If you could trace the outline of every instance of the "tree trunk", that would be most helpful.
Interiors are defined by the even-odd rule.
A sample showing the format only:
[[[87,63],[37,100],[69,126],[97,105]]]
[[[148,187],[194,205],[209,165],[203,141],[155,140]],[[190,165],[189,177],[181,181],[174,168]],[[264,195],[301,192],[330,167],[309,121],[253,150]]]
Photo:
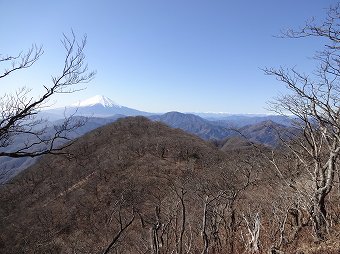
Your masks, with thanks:
[[[327,216],[325,204],[325,199],[327,195],[326,191],[321,193],[322,194],[316,193],[314,199],[313,198],[312,211],[312,217],[314,224],[314,228],[316,236],[319,240],[324,240],[327,233],[327,225],[326,216]]]
[[[333,185],[334,176],[335,176],[337,156],[339,151],[332,151],[328,160],[326,169],[321,169],[320,173],[321,179],[320,186],[318,186],[318,182],[316,179],[316,190],[312,201],[312,205],[311,216],[313,220],[315,233],[318,240],[324,240],[328,232],[327,215],[325,203],[325,199],[332,189]]]
[[[207,211],[208,200],[208,197],[207,195],[204,201],[203,218],[202,225],[202,229],[201,233],[204,245],[204,247],[202,251],[202,254],[207,254],[208,252],[209,243],[208,236],[206,230]]]
[[[229,241],[230,253],[234,253],[234,248],[236,227],[236,217],[234,208],[232,205],[231,210],[231,217],[230,226],[229,237]]]

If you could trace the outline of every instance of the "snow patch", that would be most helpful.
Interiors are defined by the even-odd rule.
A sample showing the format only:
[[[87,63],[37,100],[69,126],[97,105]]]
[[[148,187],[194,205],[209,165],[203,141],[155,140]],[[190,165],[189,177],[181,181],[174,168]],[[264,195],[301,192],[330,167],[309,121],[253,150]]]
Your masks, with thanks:
[[[97,105],[101,105],[105,107],[114,107],[121,108],[122,106],[116,103],[110,99],[102,95],[97,95],[95,96],[76,103],[72,104],[72,106],[79,107],[85,107]]]

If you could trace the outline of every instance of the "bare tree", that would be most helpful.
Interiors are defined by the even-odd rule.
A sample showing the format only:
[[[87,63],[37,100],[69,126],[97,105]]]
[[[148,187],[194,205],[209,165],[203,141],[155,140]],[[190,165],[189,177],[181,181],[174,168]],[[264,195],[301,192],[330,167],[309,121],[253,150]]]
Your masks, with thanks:
[[[176,253],[180,254],[184,253],[183,247],[184,243],[184,235],[186,227],[186,217],[187,217],[185,201],[185,196],[188,192],[182,186],[178,188],[174,185],[175,186],[171,186],[172,191],[174,192],[179,200],[178,205],[178,211],[181,211],[181,218],[177,217],[175,219],[175,227],[176,247]]]
[[[119,227],[118,231],[112,239],[108,245],[102,253],[104,254],[108,254],[114,247],[114,245],[118,242],[122,235],[132,224],[135,219],[135,212],[133,209],[131,217],[129,218],[123,218],[122,214],[123,210],[122,207],[119,206],[117,210],[118,216],[117,220],[119,225]]]
[[[245,243],[246,250],[250,253],[259,253],[260,249],[259,248],[260,226],[260,218],[259,213],[255,213],[255,215],[253,214],[249,216],[251,218],[247,218],[247,216],[243,215],[243,218],[246,224],[246,226],[248,233],[245,234],[246,238]]]
[[[74,118],[65,116],[65,120],[60,124],[53,126],[53,134],[47,133],[47,120],[37,116],[42,109],[48,107],[48,101],[56,94],[71,93],[83,89],[77,85],[91,81],[96,72],[89,71],[85,60],[84,50],[86,43],[86,35],[79,42],[72,30],[71,36],[63,35],[62,44],[65,50],[65,54],[64,65],[59,75],[52,76],[51,85],[44,85],[45,92],[40,96],[34,99],[30,94],[30,89],[24,87],[19,89],[13,94],[5,94],[0,97],[0,156],[6,156],[15,158],[22,157],[34,157],[49,153],[57,153],[61,151],[60,142],[68,139],[67,133],[80,126],[81,122],[74,120]],[[0,64],[5,68],[0,74],[0,80],[5,81],[6,77],[19,71],[30,67],[37,62],[43,53],[43,49],[34,45],[25,53],[21,53],[16,56],[0,55]],[[14,147],[12,146],[16,140],[19,140]]]
[[[340,149],[340,63],[339,51],[340,49],[340,2],[335,6],[330,8],[325,19],[321,24],[317,24],[314,20],[309,21],[301,30],[288,30],[283,33],[283,36],[291,38],[311,37],[324,38],[328,41],[323,50],[316,53],[315,60],[319,62],[316,70],[313,74],[309,75],[302,74],[294,69],[274,68],[268,68],[264,70],[266,74],[275,76],[278,80],[284,83],[288,89],[289,93],[276,99],[271,105],[272,110],[280,114],[293,114],[296,118],[295,125],[301,129],[302,135],[290,143],[285,142],[287,148],[292,153],[302,166],[306,174],[310,176],[311,183],[307,197],[310,205],[309,212],[314,223],[315,233],[318,239],[324,239],[327,232],[327,211],[325,202],[327,196],[332,190],[337,169],[337,162],[339,157]]]

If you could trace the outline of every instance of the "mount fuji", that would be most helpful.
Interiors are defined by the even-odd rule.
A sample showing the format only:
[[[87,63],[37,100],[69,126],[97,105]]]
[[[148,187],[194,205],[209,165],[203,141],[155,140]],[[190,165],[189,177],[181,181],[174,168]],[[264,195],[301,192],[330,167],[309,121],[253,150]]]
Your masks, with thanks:
[[[78,107],[89,107],[97,105],[101,105],[108,108],[110,107],[114,107],[121,108],[122,106],[116,103],[110,99],[102,95],[96,95],[96,96],[86,99],[82,101],[78,101],[78,102],[71,105],[71,106]]]
[[[96,96],[74,103],[64,108],[50,109],[43,112],[49,114],[51,118],[57,118],[64,115],[66,112],[66,115],[76,115],[90,117],[111,117],[116,115],[133,116],[148,116],[153,114],[141,111],[131,108],[120,105],[115,102],[109,98],[102,95],[96,95]]]

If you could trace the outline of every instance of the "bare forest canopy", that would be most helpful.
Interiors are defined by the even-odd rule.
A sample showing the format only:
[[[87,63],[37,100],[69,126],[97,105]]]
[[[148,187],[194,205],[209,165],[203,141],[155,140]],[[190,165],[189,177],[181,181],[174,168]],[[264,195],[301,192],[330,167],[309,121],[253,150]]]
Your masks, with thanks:
[[[308,176],[294,168],[294,161],[285,153],[275,155],[275,160],[286,168],[282,171],[283,177],[276,172],[266,158],[272,155],[269,149],[257,147],[251,147],[245,150],[222,152],[213,145],[180,130],[172,129],[160,123],[150,121],[142,117],[120,119],[114,123],[97,129],[87,134],[65,149],[65,153],[73,156],[46,156],[35,165],[17,176],[12,182],[1,189],[0,209],[1,221],[0,248],[6,253],[30,252],[43,253],[54,251],[58,253],[102,253],[106,250],[124,253],[152,252],[156,249],[161,253],[170,253],[174,251],[181,253],[197,253],[205,249],[219,253],[239,253],[254,248],[262,252],[266,249],[282,248],[289,251],[294,249],[299,242],[313,244],[314,239],[311,233],[313,225],[295,188],[310,189]],[[326,201],[332,223],[337,223],[339,211],[337,209],[338,200],[335,196]],[[293,188],[286,184],[294,178]],[[297,245],[302,251],[305,246]],[[331,232],[337,228],[330,227]]]

